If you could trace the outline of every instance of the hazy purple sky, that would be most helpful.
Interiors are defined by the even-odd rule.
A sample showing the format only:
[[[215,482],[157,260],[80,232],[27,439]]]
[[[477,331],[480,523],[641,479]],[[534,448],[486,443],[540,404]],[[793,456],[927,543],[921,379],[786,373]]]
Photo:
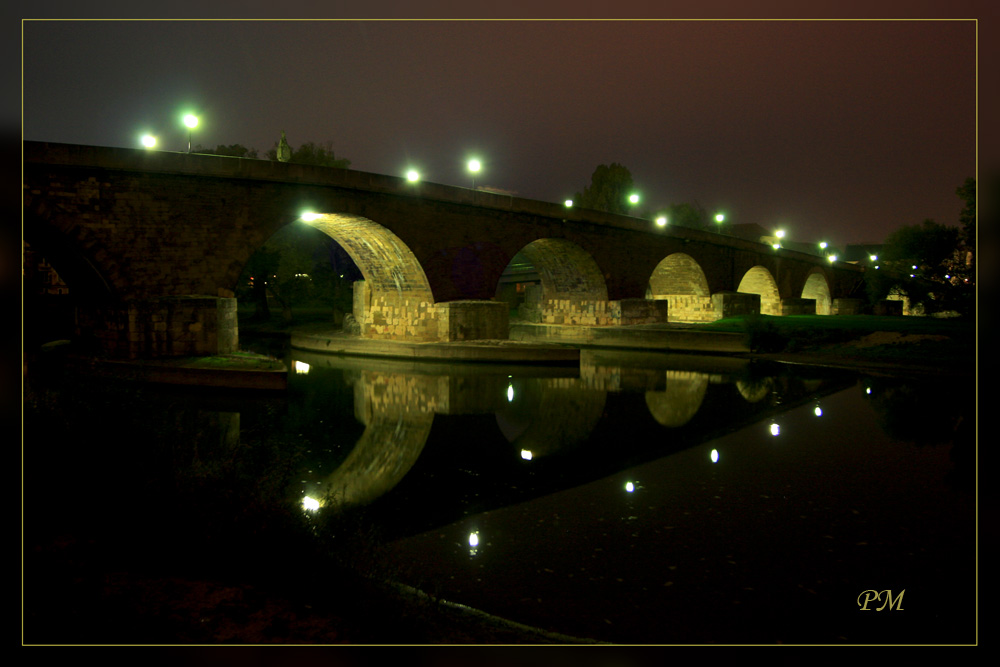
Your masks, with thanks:
[[[630,169],[648,209],[687,201],[727,213],[731,221],[785,227],[794,240],[829,239],[835,243],[880,242],[891,230],[928,219],[955,225],[961,205],[954,190],[977,170],[976,22],[951,20],[751,21],[28,21],[23,23],[23,139],[136,148],[142,131],[158,134],[163,150],[186,150],[187,135],[178,118],[188,108],[202,116],[193,141],[206,145],[240,143],[266,152],[285,130],[290,144],[331,141],[338,156],[350,159],[355,169],[397,175],[413,165],[431,182],[469,186],[464,160],[475,153],[485,165],[476,182],[532,199],[560,201],[586,186],[596,165],[618,161]],[[923,3],[951,9],[931,16],[973,16],[980,3]]]

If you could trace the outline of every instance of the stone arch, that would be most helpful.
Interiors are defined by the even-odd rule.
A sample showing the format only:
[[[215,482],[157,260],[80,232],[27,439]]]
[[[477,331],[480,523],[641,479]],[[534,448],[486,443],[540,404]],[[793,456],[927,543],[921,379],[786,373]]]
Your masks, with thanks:
[[[24,214],[26,219],[23,228],[23,242],[46,259],[55,269],[70,288],[71,295],[89,300],[106,300],[120,295],[115,285],[114,267],[103,267],[98,260],[105,254],[96,240],[90,239],[86,230],[79,227],[68,230],[59,230],[37,212],[26,208]],[[28,224],[29,215],[33,221]]]
[[[695,259],[686,253],[676,252],[661,260],[654,269],[650,277],[647,298],[668,301],[668,322],[696,322],[711,321],[715,319],[712,309],[711,294],[705,273]]]
[[[760,295],[760,313],[768,315],[781,315],[781,303],[780,294],[776,283],[769,270],[759,264],[746,271],[736,291],[746,293],[754,293]]]
[[[604,324],[608,316],[608,292],[604,276],[593,257],[585,250],[571,241],[555,238],[536,239],[524,247],[518,254],[533,266],[538,275],[538,282],[528,287],[525,292],[524,301],[518,308],[518,316],[525,321],[561,324]]]
[[[363,284],[355,283],[354,316],[360,324],[362,336],[372,338],[411,340],[438,340],[438,326],[432,290],[422,266],[412,250],[395,234],[384,226],[362,216],[342,213],[324,213],[303,222],[333,238],[350,256],[364,277]]]
[[[886,297],[887,301],[902,301],[902,309],[901,311],[904,316],[917,315],[924,315],[922,303],[914,307],[911,302],[911,298],[905,287],[896,283],[890,288]]]
[[[809,272],[802,291],[802,298],[815,300],[815,311],[817,315],[830,315],[832,311],[831,295],[826,275],[820,267],[815,267]]]

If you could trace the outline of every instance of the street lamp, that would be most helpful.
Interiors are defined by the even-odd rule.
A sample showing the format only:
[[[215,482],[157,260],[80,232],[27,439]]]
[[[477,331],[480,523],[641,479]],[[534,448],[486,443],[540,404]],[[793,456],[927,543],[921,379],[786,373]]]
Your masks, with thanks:
[[[573,200],[571,199],[567,199],[563,202],[566,208],[571,208],[573,205]]]
[[[141,142],[144,147],[151,149],[155,147],[157,142],[157,138],[149,134],[146,134],[141,137]]]
[[[640,197],[638,193],[633,193],[628,196],[628,201],[630,205],[634,209],[629,213],[634,216],[635,212],[634,207],[640,202]]]
[[[420,177],[418,170],[411,169],[406,172],[406,178],[408,182],[413,183],[419,181]]]
[[[665,227],[667,224],[668,220],[666,216],[661,215],[656,218],[655,221],[656,224],[661,227]]]
[[[715,215],[714,219],[716,223],[722,224],[725,220],[725,216],[723,213],[719,213]]]
[[[199,119],[195,115],[191,114],[186,114],[183,119],[183,124],[189,128],[189,133],[188,152],[191,153],[192,143],[192,137],[193,129],[199,124]]]
[[[785,236],[785,231],[781,229],[779,229],[775,231],[775,237],[779,239],[783,239]]]
[[[475,175],[480,171],[482,166],[480,160],[476,159],[470,159],[467,164],[468,170],[472,173],[473,177],[472,184],[473,182],[473,191],[476,188],[475,183]]]
[[[828,247],[828,243],[825,241],[823,241],[818,244],[820,249],[823,250],[824,250]]]

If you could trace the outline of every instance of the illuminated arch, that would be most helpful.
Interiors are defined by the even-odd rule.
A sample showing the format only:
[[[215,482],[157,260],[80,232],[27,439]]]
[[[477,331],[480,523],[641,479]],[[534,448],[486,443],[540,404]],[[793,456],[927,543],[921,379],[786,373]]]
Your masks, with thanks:
[[[365,279],[365,295],[361,298],[362,304],[355,303],[356,318],[359,314],[362,335],[370,338],[438,340],[438,326],[432,290],[423,268],[413,252],[400,238],[387,228],[362,216],[338,213],[316,214],[304,222],[333,238],[348,254],[355,263]]]
[[[650,277],[648,298],[667,300],[669,304],[668,310],[670,322],[695,322],[713,319],[711,315],[711,295],[706,276],[698,263],[689,255],[678,252],[668,256],[658,263]]]
[[[831,308],[831,296],[829,286],[824,272],[820,268],[816,267],[811,270],[805,282],[802,293],[802,298],[810,299],[814,299],[816,303],[816,309],[815,311],[817,315],[830,315],[832,311]]]
[[[518,254],[532,266],[537,274],[537,282],[525,290],[524,301],[518,308],[519,315],[523,320],[561,324],[602,324],[596,311],[607,308],[608,292],[604,276],[593,257],[585,250],[571,241],[555,238],[537,239],[525,246]]]
[[[552,299],[561,298],[569,298],[608,299],[607,289],[604,277],[592,256],[577,244],[564,239],[547,238],[534,241],[523,248],[521,252],[535,267],[539,274],[544,298]]]
[[[763,266],[757,265],[748,270],[740,282],[737,291],[745,293],[754,293],[760,295],[760,313],[768,315],[781,315],[781,303],[780,294],[776,283],[770,272]]]

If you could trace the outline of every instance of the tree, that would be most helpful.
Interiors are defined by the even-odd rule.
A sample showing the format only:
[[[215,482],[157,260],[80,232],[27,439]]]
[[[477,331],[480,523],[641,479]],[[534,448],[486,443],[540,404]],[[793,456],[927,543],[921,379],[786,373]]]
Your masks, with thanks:
[[[574,195],[574,202],[580,207],[617,214],[626,214],[630,212],[629,204],[627,198],[632,193],[634,186],[632,176],[628,169],[616,162],[609,165],[599,165],[592,174],[590,185],[581,192]]]
[[[918,266],[918,270],[928,276],[940,270],[945,260],[951,257],[958,245],[960,231],[956,228],[945,226],[928,219],[921,225],[904,226],[889,235],[884,243],[880,258],[884,262],[899,263],[904,269],[906,264]]]
[[[698,204],[679,203],[670,206],[667,213],[670,225],[699,229],[705,229],[708,225],[708,213]]]
[[[248,148],[240,144],[225,145],[219,144],[214,149],[202,147],[200,144],[195,146],[192,152],[200,154],[204,154],[255,159],[258,157],[258,151],[253,148]]]
[[[879,268],[866,272],[866,280],[869,296],[874,299],[884,298],[894,289],[909,298],[910,308],[929,313],[945,311],[970,312],[972,286],[958,270],[965,264],[958,259],[961,255],[960,229],[939,224],[931,220],[926,220],[920,225],[905,226],[888,235],[879,256]]]
[[[292,150],[291,156],[288,162],[302,164],[347,169],[351,163],[349,159],[336,158],[332,145],[332,141],[328,141],[324,144],[318,144],[314,142],[308,142]],[[278,141],[267,153],[267,158],[273,161],[277,161],[277,153]]]
[[[977,210],[976,203],[976,180],[969,176],[962,185],[957,188],[956,193],[964,203],[962,210],[959,216],[959,221],[962,228],[962,240],[966,247],[971,249],[975,247],[976,233],[975,227]]]

